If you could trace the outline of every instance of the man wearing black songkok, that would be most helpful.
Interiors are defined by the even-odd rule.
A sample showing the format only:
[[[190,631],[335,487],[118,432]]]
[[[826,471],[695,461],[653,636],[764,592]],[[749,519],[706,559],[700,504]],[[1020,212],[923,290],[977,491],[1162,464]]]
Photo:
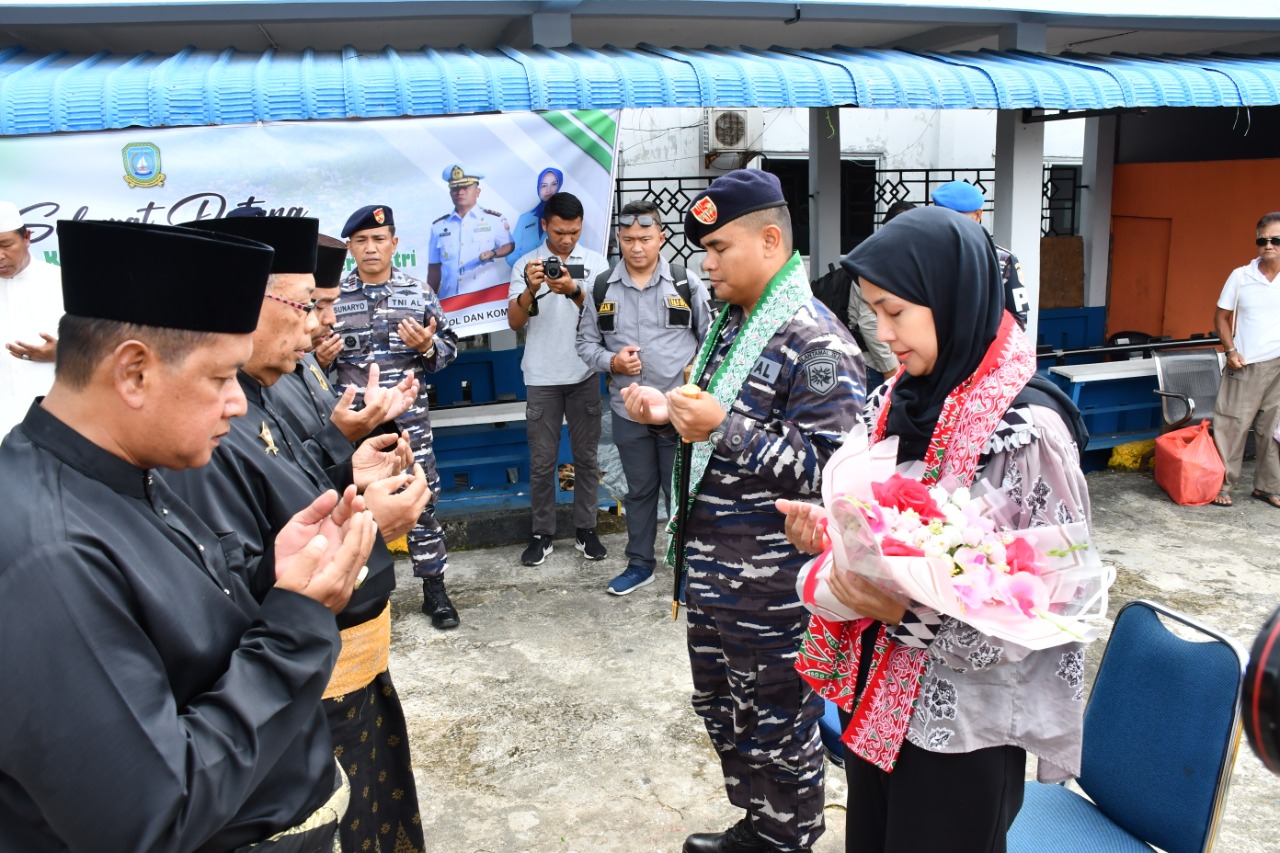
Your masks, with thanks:
[[[412,476],[399,474],[412,460],[406,438],[399,441],[401,455],[378,448],[398,445],[394,433],[368,440],[342,463],[322,468],[268,393],[293,375],[299,352],[317,326],[313,300],[317,244],[317,219],[262,216],[211,221],[206,227],[268,242],[275,250],[272,272],[254,336],[254,353],[237,374],[249,408],[204,468],[165,474],[169,484],[217,531],[232,531],[243,548],[255,591],[266,587],[275,573],[270,557],[273,539],[291,515],[330,488],[355,481],[384,535],[394,538],[404,534],[416,521],[430,495],[424,473],[419,466]],[[336,621],[342,632],[342,649],[323,697],[337,756],[356,793],[339,829],[343,850],[375,849],[380,846],[411,853],[424,847],[405,718],[389,672],[390,624],[389,597],[395,586],[394,561],[379,535],[367,560],[368,573]]]
[[[54,386],[0,447],[0,670],[12,690],[0,709],[0,849],[30,851],[94,850],[223,851],[254,844],[259,851],[330,851],[349,792],[332,759],[330,735],[319,701],[339,649],[334,614],[345,607],[376,531],[353,490],[341,498],[329,491],[293,518],[274,543],[277,579],[259,602],[251,595],[234,542],[221,539],[156,477],[154,468],[203,466],[244,405],[235,370],[247,357],[273,252],[261,243],[184,228],[87,220],[58,222],[64,302]]]

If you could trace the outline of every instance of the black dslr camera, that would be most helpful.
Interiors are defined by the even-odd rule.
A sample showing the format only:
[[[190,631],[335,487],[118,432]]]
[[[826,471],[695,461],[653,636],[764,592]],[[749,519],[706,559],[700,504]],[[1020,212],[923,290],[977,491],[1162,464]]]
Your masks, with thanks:
[[[554,280],[560,278],[563,272],[563,266],[561,260],[554,255],[547,258],[542,261],[542,267],[545,277],[549,280]]]
[[[1250,745],[1262,762],[1273,774],[1280,775],[1280,608],[1276,608],[1264,625],[1254,643],[1245,675],[1242,698],[1243,725]]]

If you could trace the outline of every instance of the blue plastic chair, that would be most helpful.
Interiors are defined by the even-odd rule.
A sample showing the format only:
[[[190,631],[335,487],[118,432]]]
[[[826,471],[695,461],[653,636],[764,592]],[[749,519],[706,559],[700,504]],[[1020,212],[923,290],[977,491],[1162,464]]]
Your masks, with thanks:
[[[1151,601],[1135,600],[1125,605],[1118,614],[1091,693],[1084,720],[1082,771],[1077,783],[1093,803],[1063,786],[1027,782],[1024,805],[1008,834],[1008,853],[1150,853],[1149,843],[1169,853],[1201,853],[1213,848],[1241,736],[1240,697],[1246,653],[1231,638]],[[1157,614],[1185,625],[1205,637],[1206,641],[1187,641],[1170,632]]]

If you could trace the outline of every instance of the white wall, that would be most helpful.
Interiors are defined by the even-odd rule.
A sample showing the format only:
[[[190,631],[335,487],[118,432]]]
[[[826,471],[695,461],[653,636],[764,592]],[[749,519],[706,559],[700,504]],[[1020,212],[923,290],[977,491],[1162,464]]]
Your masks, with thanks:
[[[882,169],[973,168],[994,168],[996,112],[991,110],[868,110],[844,108],[840,116],[842,156],[876,159]],[[618,176],[622,177],[713,175],[723,171],[703,168],[702,133],[703,109],[654,109],[622,111]],[[784,108],[756,110],[754,119],[761,131],[759,140],[752,147],[772,156],[807,156],[809,110]],[[1080,162],[1083,145],[1083,120],[1046,122],[1045,155],[1046,162]]]

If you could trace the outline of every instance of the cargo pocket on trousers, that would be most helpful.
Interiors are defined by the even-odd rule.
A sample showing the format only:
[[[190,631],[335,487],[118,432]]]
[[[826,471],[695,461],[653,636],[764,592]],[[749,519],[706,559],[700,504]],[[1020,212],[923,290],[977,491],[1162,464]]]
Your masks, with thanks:
[[[788,649],[762,651],[756,655],[755,734],[753,739],[757,744],[764,745],[775,743],[793,735],[800,716],[804,689],[799,675],[796,671],[794,650]]]

